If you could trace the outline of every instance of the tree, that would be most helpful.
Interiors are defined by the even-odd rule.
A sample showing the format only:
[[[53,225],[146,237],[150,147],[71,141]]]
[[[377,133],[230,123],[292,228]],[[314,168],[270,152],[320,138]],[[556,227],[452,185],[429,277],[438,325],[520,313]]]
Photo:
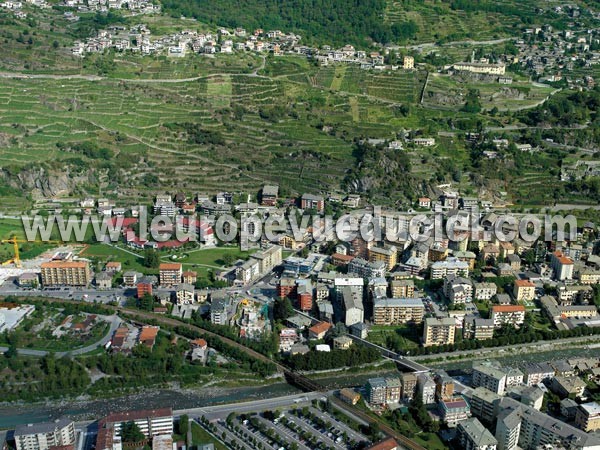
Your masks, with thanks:
[[[154,296],[148,293],[145,293],[139,300],[138,304],[139,308],[148,311],[153,311],[154,307]]]
[[[10,345],[6,352],[4,352],[4,354],[5,358],[10,359],[15,358],[17,355],[18,354],[17,349],[15,344],[14,343]]]
[[[277,298],[274,303],[273,310],[273,315],[275,320],[282,320],[286,319],[291,316],[294,312],[293,306],[289,298],[285,297],[286,298]]]
[[[160,264],[160,260],[159,255],[157,251],[153,249],[146,249],[144,255],[144,259],[143,263],[145,267],[152,268],[157,268]]]
[[[121,424],[121,438],[123,442],[139,442],[143,440],[145,436],[141,431],[138,425],[132,421],[128,421],[130,422],[125,422]]]
[[[223,255],[222,260],[225,266],[229,266],[233,264],[233,263],[236,259],[234,255],[230,253],[227,253]]]
[[[178,427],[179,434],[183,436],[186,436],[188,432],[189,428],[189,419],[188,415],[184,414],[185,415],[181,415],[179,420]]]

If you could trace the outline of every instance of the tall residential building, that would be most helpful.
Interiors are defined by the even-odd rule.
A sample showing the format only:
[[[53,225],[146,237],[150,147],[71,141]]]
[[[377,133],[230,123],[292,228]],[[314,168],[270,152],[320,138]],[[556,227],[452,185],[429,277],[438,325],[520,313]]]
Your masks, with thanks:
[[[301,198],[301,209],[313,209],[319,213],[322,213],[324,210],[324,197],[315,195],[304,193]]]
[[[441,345],[454,343],[455,335],[455,320],[452,318],[443,318],[439,319],[435,318],[425,318],[425,325],[423,335],[423,346]]]
[[[471,414],[469,404],[465,398],[461,396],[457,396],[452,398],[439,400],[438,409],[443,421],[450,427],[454,427],[460,422],[469,418]]]
[[[528,280],[515,280],[514,284],[513,293],[514,297],[518,302],[531,301],[535,300],[535,284]]]
[[[373,323],[376,325],[389,325],[402,324],[410,322],[417,324],[422,322],[425,309],[423,301],[418,298],[389,298],[385,297],[375,299],[373,307]]]
[[[412,373],[406,372],[402,373],[400,379],[402,387],[402,392],[401,397],[403,401],[408,402],[412,401],[417,392],[417,376]]]
[[[495,393],[500,395],[504,394],[506,383],[506,371],[501,368],[497,363],[490,361],[486,361],[484,362],[478,362],[473,364],[473,370],[472,383],[474,387],[483,387]]]
[[[498,414],[498,409],[501,398],[501,396],[483,387],[478,387],[471,391],[470,400],[471,411],[472,415],[487,424],[491,424]]]
[[[367,381],[365,388],[366,396],[367,401],[372,405],[384,405],[390,403],[396,403],[400,401],[402,386],[400,380],[397,378],[372,378]]]
[[[262,188],[261,195],[261,204],[264,206],[275,206],[277,202],[278,198],[278,194],[279,188],[278,186],[270,185],[266,185]]]
[[[91,274],[89,262],[85,261],[50,261],[41,264],[41,270],[42,284],[45,286],[87,286],[91,281]]]
[[[506,324],[514,326],[519,326],[523,324],[525,319],[525,307],[522,305],[494,305],[492,308],[492,312],[491,317],[496,328],[499,328]]]
[[[259,261],[259,270],[261,274],[265,274],[270,271],[275,267],[281,264],[282,260],[282,247],[278,245],[273,245],[268,248],[262,251],[253,254],[250,257]]]
[[[429,374],[421,374],[417,376],[417,394],[423,404],[427,405],[435,403],[436,391],[436,384]]]
[[[445,371],[440,370],[435,375],[434,379],[436,386],[436,396],[437,400],[448,399],[453,397],[455,392],[455,382],[453,378],[448,375]]]
[[[497,292],[497,284],[490,282],[483,282],[479,283],[474,283],[474,298],[478,300],[491,300]]]
[[[473,284],[470,279],[451,274],[444,279],[443,291],[444,293],[451,303],[458,304],[464,304],[467,302],[471,302],[473,298]]]
[[[384,247],[371,247],[368,252],[370,262],[376,262],[381,261],[385,263],[387,270],[391,271],[395,266],[397,262],[397,250],[395,246]]]
[[[150,438],[160,435],[173,435],[173,414],[171,408],[160,408],[162,409],[130,411],[119,413],[113,413],[100,420],[98,427],[101,428],[114,427],[114,436],[120,436],[121,426],[122,423],[133,422],[137,425],[146,438]]]
[[[431,269],[431,279],[442,279],[449,275],[456,275],[464,277],[468,277],[469,273],[469,263],[462,261],[454,257],[450,257],[443,261],[438,261],[432,264]]]
[[[481,423],[477,418],[469,418],[459,423],[457,428],[458,440],[462,449],[467,450],[496,450],[498,443],[496,439]]]
[[[402,279],[398,280],[394,280],[390,281],[390,291],[391,297],[398,298],[410,298],[414,297],[414,290],[415,292],[414,281],[411,279]]]
[[[71,420],[65,419],[60,419],[53,422],[19,425],[15,428],[14,435],[16,450],[46,450],[52,447],[58,447],[72,445],[75,443],[75,433],[74,424]]]
[[[496,435],[499,445],[498,450],[511,450],[519,447],[525,450],[532,450],[542,448],[564,448],[582,450],[590,450],[600,448],[600,438],[593,434],[589,434],[562,421],[554,418],[531,407],[524,405],[509,397],[503,397],[500,402],[500,412],[497,423]]]
[[[160,285],[164,287],[168,287],[176,285],[181,283],[182,275],[182,265],[179,263],[161,263],[159,266],[159,279]]]
[[[361,258],[357,257],[352,260],[348,265],[348,269],[347,270],[349,274],[355,274],[364,278],[371,278],[384,277],[387,267],[384,261],[367,261]]]
[[[344,315],[344,323],[347,327],[364,321],[364,312],[362,286],[360,289],[354,286],[345,286],[342,290],[342,298],[343,304],[342,304]]]
[[[600,405],[596,402],[591,402],[579,405],[575,417],[575,422],[577,427],[587,432],[594,431],[600,429]]]
[[[522,424],[520,415],[518,410],[505,410],[500,412],[497,419],[495,436],[498,443],[498,450],[514,450],[518,448],[520,433]]]
[[[302,311],[310,311],[313,306],[313,289],[312,284],[310,279],[305,279],[301,280],[297,280],[297,288],[296,293],[297,297],[298,305]]]
[[[560,251],[557,251],[552,254],[551,259],[551,265],[554,271],[555,279],[560,281],[569,280],[573,278],[574,268],[574,261],[570,258],[566,256]]]

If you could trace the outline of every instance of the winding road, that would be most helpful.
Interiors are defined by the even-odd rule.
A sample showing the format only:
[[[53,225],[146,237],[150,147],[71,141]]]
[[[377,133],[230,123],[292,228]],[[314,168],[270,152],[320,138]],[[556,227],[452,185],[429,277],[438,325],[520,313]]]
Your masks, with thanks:
[[[69,355],[73,356],[86,354],[98,348],[98,347],[106,345],[112,337],[114,333],[121,323],[121,319],[116,315],[114,315],[103,318],[110,323],[110,329],[101,340],[83,347],[77,348],[70,351],[54,352],[54,353],[58,358]],[[20,355],[42,357],[50,353],[49,351],[24,348],[18,348],[17,351]],[[9,348],[0,346],[0,353],[5,353]]]

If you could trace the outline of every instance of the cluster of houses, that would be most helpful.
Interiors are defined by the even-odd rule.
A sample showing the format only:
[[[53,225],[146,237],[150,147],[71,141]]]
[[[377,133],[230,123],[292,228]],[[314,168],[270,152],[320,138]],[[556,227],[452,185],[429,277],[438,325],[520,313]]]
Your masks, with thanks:
[[[117,10],[124,9],[130,11],[133,15],[160,13],[161,7],[158,2],[153,2],[150,0],[63,0],[61,6],[78,9],[76,10],[82,13],[93,12],[107,12],[110,10]]]
[[[44,9],[48,9],[52,6],[45,0],[26,0],[22,1],[6,0],[0,3],[0,8],[3,9],[8,10],[13,12],[14,16],[20,19],[24,19],[27,18],[27,13],[22,10],[25,5],[29,5]]]
[[[108,49],[114,49],[118,51],[130,51],[145,54],[163,53],[171,57],[182,57],[190,52],[211,55],[217,53],[231,54],[235,51],[271,52],[277,55],[283,54],[284,49],[293,48],[301,38],[293,33],[285,34],[278,30],[265,32],[261,30],[256,30],[253,35],[240,28],[232,31],[225,29],[219,29],[217,33],[201,32],[186,30],[163,36],[153,38],[147,26],[143,24],[138,24],[128,29],[121,26],[113,26],[98,32],[96,36],[91,37],[84,41],[76,41],[72,49],[72,53],[77,56],[82,56],[87,53],[102,52]]]

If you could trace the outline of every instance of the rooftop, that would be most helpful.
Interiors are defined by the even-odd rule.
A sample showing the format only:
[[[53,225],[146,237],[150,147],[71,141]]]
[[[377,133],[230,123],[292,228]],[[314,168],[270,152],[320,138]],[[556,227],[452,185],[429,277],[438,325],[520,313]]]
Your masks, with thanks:
[[[43,434],[53,432],[56,430],[62,429],[72,423],[72,421],[66,418],[62,418],[52,422],[45,422],[32,424],[28,424],[18,425],[15,427],[14,436],[20,436],[34,434]]]
[[[492,312],[495,313],[520,312],[525,312],[525,307],[522,305],[494,305],[492,308]]]

